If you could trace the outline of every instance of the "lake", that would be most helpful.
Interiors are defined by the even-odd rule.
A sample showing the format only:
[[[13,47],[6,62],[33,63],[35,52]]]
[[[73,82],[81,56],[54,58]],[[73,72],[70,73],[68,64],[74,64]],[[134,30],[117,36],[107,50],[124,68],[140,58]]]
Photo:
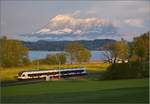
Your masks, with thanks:
[[[47,55],[52,54],[61,53],[64,51],[29,51],[29,59],[32,60],[46,58]],[[104,60],[105,58],[103,54],[104,51],[91,51],[91,55],[92,55],[90,59],[92,61],[100,60]]]

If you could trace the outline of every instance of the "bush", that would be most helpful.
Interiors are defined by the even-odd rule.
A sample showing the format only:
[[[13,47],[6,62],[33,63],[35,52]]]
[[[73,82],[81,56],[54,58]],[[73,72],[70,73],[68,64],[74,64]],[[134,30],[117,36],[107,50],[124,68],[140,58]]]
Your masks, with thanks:
[[[39,62],[41,64],[45,64],[54,65],[61,64],[65,64],[67,60],[66,55],[63,53],[58,54],[48,55],[47,57],[43,59],[35,60],[31,63],[36,64]]]
[[[149,77],[149,67],[148,63],[139,63],[135,62],[133,63],[125,63],[117,64],[113,64],[109,67],[108,68],[102,75],[102,79],[123,79],[136,78],[140,78]]]

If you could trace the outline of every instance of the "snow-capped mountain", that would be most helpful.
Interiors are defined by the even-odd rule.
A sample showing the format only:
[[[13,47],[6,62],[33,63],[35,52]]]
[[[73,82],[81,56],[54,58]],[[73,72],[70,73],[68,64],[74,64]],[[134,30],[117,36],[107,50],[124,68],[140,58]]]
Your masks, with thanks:
[[[28,35],[23,35],[26,37],[36,38],[40,40],[75,40],[83,40],[100,39],[98,38],[114,35],[112,36],[117,35],[117,28],[113,23],[113,22],[107,19],[91,18],[76,18],[66,15],[58,15],[50,19],[50,20],[47,25],[43,27],[37,31],[33,33]]]

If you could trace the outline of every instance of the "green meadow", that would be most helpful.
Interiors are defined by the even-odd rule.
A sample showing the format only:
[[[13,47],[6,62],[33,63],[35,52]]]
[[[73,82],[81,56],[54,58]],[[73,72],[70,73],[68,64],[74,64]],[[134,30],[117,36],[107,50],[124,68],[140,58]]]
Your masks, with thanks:
[[[21,82],[21,84],[19,83],[15,83],[9,84],[5,86],[1,86],[1,103],[129,103],[127,104],[132,103],[130,104],[137,103],[143,103],[148,104],[149,98],[149,79],[145,78],[146,79],[139,79],[117,80],[100,80],[100,73],[105,70],[109,65],[110,64],[102,63],[89,63],[87,64],[81,65],[85,67],[86,67],[88,73],[89,74],[83,77],[77,77],[77,80],[73,78],[59,80],[53,81],[41,81],[33,83],[32,82],[28,83]],[[36,71],[36,66],[30,66],[24,67],[6,68],[0,71],[1,77],[1,81],[5,82],[10,81],[16,81],[15,77],[19,71],[35,69]],[[58,65],[40,65],[40,69],[49,69],[58,68]],[[81,66],[78,64],[69,65],[65,64],[67,65],[61,65],[61,68],[66,68],[77,67]]]
[[[37,83],[33,83],[20,85],[6,86],[1,88],[1,99],[2,103],[53,103],[129,103],[127,104],[132,103],[130,104],[137,103],[143,103],[148,104],[149,98],[149,80],[147,79],[131,79],[129,80],[109,80],[105,81],[95,80],[67,80],[51,81],[45,82],[47,81]]]

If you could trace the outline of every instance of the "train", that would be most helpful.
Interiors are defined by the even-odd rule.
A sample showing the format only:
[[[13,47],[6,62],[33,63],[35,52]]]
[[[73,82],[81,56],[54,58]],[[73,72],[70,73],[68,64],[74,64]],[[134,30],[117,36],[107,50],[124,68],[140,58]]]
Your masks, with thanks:
[[[22,71],[18,73],[18,80],[22,80],[33,79],[49,79],[60,78],[64,78],[74,76],[79,76],[86,75],[87,73],[85,68],[70,68],[66,69],[59,69],[59,70],[57,69],[53,70],[55,69],[47,70],[34,70],[26,71]]]

